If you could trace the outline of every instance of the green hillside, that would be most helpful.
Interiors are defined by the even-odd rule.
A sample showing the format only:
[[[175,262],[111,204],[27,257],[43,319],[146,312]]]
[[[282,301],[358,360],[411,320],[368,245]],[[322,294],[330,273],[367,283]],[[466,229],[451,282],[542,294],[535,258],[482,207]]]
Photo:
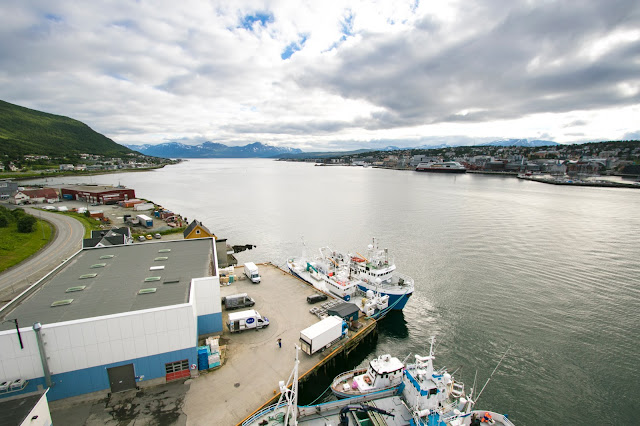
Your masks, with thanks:
[[[33,110],[5,102],[0,100],[0,155],[7,155],[13,157],[31,154],[54,156],[68,156],[81,153],[86,153],[117,157],[122,156],[133,151],[96,132],[82,122],[66,117]]]

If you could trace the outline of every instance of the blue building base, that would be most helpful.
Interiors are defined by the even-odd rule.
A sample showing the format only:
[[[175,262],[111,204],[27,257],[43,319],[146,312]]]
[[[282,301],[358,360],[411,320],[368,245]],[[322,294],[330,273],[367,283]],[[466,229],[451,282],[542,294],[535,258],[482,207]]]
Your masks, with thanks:
[[[47,395],[48,400],[51,401],[110,389],[110,384],[107,369],[129,364],[134,364],[134,370],[137,380],[143,376],[144,381],[164,377],[166,373],[165,364],[189,359],[189,365],[197,363],[197,348],[194,347],[146,357],[133,359],[59,374],[52,374],[52,386]],[[43,388],[47,388],[44,377],[29,379],[29,383],[21,393],[0,394],[0,398],[37,391],[39,386]]]
[[[198,316],[197,319],[197,325],[198,335],[204,335],[208,334],[219,333],[223,331],[222,316],[222,312],[213,314]]]

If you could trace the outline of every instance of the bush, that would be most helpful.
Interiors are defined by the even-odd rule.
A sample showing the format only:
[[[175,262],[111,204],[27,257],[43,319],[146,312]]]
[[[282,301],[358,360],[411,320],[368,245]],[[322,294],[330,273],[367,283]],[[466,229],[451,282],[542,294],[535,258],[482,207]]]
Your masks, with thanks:
[[[8,226],[9,221],[5,214],[1,212],[0,213],[0,228],[4,228]]]
[[[22,217],[26,214],[24,210],[20,208],[17,208],[13,210],[12,209],[11,213],[14,218],[18,219]]]
[[[33,232],[36,221],[35,217],[28,215],[25,214],[18,220],[17,227],[18,232],[25,233],[29,233]]]

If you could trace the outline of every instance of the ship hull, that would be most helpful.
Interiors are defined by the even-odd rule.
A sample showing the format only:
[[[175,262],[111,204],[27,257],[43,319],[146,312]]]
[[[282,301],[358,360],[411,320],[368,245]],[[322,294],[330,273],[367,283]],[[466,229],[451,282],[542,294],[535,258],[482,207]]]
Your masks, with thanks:
[[[441,173],[452,173],[456,174],[465,173],[468,171],[465,169],[443,168],[424,168],[422,169],[416,169],[416,171],[420,172]]]
[[[392,310],[402,310],[405,306],[413,292],[409,293],[395,294],[382,291],[378,291],[382,295],[389,295],[389,308]],[[362,285],[358,285],[358,288],[364,292],[368,290],[373,290],[370,288],[368,288]]]

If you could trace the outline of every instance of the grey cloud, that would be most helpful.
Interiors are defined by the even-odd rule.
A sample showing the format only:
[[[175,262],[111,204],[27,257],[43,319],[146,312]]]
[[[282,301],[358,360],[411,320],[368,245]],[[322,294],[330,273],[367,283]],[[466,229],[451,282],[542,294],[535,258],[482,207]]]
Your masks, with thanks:
[[[578,127],[583,126],[588,124],[589,123],[585,120],[575,120],[573,121],[568,123],[563,126],[564,128],[573,127]]]
[[[277,122],[265,124],[263,123],[253,123],[223,126],[223,130],[244,134],[281,134],[296,135],[325,134],[334,133],[349,128],[358,127],[358,121],[323,121],[315,120],[313,121],[287,122]]]
[[[387,113],[371,117],[369,128],[396,127],[452,121],[483,121],[521,117],[536,112],[560,112],[636,104],[640,96],[624,97],[616,88],[619,83],[640,81],[640,42],[615,47],[595,63],[576,55],[579,50],[588,48],[590,44],[615,29],[634,29],[640,26],[640,7],[636,1],[598,2],[581,2],[580,7],[570,6],[563,2],[541,5],[531,8],[504,3],[505,15],[489,30],[481,31],[452,45],[436,46],[444,37],[435,25],[421,24],[412,32],[391,39],[365,33],[361,46],[339,52],[337,65],[327,68],[309,68],[295,80],[302,86],[324,88],[347,98],[364,100],[385,109]],[[498,8],[490,9],[491,1],[468,17],[469,21],[482,22],[500,13]],[[527,68],[536,57],[541,62],[536,70]],[[464,109],[475,109],[483,111],[460,116]],[[556,60],[567,61],[560,66],[552,65]]]

